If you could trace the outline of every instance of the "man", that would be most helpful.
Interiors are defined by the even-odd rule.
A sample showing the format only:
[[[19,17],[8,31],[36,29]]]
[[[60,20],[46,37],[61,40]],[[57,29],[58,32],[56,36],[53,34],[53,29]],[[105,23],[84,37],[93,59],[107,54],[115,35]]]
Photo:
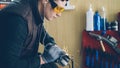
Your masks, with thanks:
[[[62,15],[61,14],[61,13],[64,9],[66,2],[66,0],[17,0],[13,2],[12,2],[6,7],[0,11],[0,68],[40,68],[41,64],[44,64],[54,62],[58,59],[59,55],[60,52],[64,52],[56,46],[56,44],[53,38],[46,32],[43,24],[44,20],[44,16],[49,21]],[[44,53],[40,56],[38,53],[39,42],[42,44],[44,44],[46,49],[45,49]],[[53,53],[53,54],[50,53],[54,52]],[[47,50],[48,49],[50,50]],[[49,52],[50,51],[52,52]]]

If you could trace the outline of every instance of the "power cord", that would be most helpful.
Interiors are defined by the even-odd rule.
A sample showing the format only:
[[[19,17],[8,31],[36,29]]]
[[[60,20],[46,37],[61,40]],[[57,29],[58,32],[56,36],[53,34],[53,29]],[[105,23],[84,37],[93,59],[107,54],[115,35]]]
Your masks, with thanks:
[[[71,65],[69,64],[68,63],[69,68],[71,68],[72,65],[72,67],[73,68],[74,68],[74,61],[75,60],[71,59]]]

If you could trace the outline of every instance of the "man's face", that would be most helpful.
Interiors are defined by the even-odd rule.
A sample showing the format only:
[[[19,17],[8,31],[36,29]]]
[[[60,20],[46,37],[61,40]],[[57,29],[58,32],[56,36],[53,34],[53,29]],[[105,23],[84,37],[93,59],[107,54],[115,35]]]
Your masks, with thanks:
[[[53,19],[58,17],[61,16],[61,13],[59,13],[55,12],[53,8],[52,9],[51,5],[49,1],[44,8],[44,10],[45,18],[50,21],[50,20],[54,20]],[[63,7],[64,9],[66,2],[66,0],[54,0],[54,1],[59,7]]]

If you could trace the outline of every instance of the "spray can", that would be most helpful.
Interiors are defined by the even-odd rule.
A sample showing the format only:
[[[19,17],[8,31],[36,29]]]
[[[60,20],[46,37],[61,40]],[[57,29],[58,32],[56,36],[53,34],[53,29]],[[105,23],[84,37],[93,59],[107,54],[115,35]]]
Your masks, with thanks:
[[[93,31],[94,29],[93,19],[93,15],[94,13],[92,9],[92,6],[91,3],[89,9],[86,13],[86,31]]]
[[[94,15],[94,30],[96,31],[100,31],[100,15],[98,11],[96,11]]]
[[[106,8],[102,7],[100,13],[101,18],[100,21],[100,29],[104,31],[106,30],[106,16],[105,9]]]

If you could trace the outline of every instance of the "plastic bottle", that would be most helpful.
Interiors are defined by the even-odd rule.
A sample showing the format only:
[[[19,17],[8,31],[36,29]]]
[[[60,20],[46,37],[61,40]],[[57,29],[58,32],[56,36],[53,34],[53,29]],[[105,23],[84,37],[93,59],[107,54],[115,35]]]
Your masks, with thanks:
[[[94,29],[93,19],[93,15],[94,13],[92,9],[92,6],[91,3],[89,9],[86,13],[86,31],[93,31]]]
[[[100,31],[100,15],[98,11],[96,11],[94,15],[94,30],[96,31]]]
[[[101,17],[100,22],[100,29],[104,31],[106,31],[106,16],[105,9],[106,8],[102,7],[100,13]]]

